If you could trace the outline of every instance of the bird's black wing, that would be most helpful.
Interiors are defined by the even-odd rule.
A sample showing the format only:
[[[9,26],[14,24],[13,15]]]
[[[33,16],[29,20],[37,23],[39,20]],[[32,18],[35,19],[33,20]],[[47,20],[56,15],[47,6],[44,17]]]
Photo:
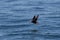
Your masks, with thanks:
[[[31,19],[34,20],[35,20],[35,16]]]

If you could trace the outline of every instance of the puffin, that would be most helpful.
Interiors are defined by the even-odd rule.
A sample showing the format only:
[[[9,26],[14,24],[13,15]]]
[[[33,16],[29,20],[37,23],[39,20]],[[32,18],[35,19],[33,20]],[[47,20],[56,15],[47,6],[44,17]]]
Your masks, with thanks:
[[[33,17],[31,22],[35,24],[39,23],[37,22],[39,15],[35,16],[34,14],[34,17]]]

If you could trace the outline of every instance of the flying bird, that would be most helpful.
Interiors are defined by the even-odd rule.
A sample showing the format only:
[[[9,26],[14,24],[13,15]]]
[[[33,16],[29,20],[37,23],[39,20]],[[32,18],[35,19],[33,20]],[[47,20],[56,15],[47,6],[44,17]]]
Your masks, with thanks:
[[[34,14],[34,17],[33,17],[31,22],[35,24],[39,22],[37,22],[39,15],[35,16]]]

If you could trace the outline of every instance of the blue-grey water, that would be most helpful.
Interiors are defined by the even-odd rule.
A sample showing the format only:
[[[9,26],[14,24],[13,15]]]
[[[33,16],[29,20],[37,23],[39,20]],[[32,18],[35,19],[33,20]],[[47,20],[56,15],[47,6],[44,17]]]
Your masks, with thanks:
[[[60,40],[60,0],[0,0],[0,40]],[[31,20],[34,15],[39,15],[38,22],[40,23],[36,24],[31,23]],[[33,30],[38,30],[35,32],[31,30]]]

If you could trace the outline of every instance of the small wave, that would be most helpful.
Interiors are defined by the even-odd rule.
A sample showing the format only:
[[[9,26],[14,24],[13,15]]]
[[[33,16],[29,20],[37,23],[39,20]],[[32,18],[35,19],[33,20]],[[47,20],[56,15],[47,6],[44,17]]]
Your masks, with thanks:
[[[18,36],[20,34],[12,33],[10,34],[4,35],[7,36]]]
[[[56,35],[52,34],[48,33],[50,34],[42,34],[36,33],[38,34],[34,33],[22,33],[22,35],[33,35],[31,36],[35,35],[35,37],[42,37],[51,39],[54,38],[60,38],[60,37],[59,33],[58,35],[54,34]]]
[[[55,35],[57,34],[53,35],[44,35],[46,39],[47,38],[51,39],[56,38],[60,38],[60,35]]]
[[[32,7],[32,9],[30,10],[37,11],[44,11],[44,8],[42,7]]]
[[[14,9],[10,11],[18,11],[16,12],[23,11],[28,11],[25,9]]]
[[[23,25],[0,25],[0,29],[3,28],[1,29],[12,28],[21,28],[31,26],[28,24],[29,25],[25,24]]]
[[[60,17],[46,17],[49,18],[60,18]]]
[[[45,8],[37,7],[33,7],[33,9],[43,9]]]
[[[24,23],[30,20],[31,19],[19,19],[21,20],[17,19],[19,20],[15,19],[11,19],[10,21],[5,21],[3,22],[10,23],[19,23],[24,22]]]
[[[7,2],[13,2],[17,0],[6,0],[8,1],[4,1]]]

